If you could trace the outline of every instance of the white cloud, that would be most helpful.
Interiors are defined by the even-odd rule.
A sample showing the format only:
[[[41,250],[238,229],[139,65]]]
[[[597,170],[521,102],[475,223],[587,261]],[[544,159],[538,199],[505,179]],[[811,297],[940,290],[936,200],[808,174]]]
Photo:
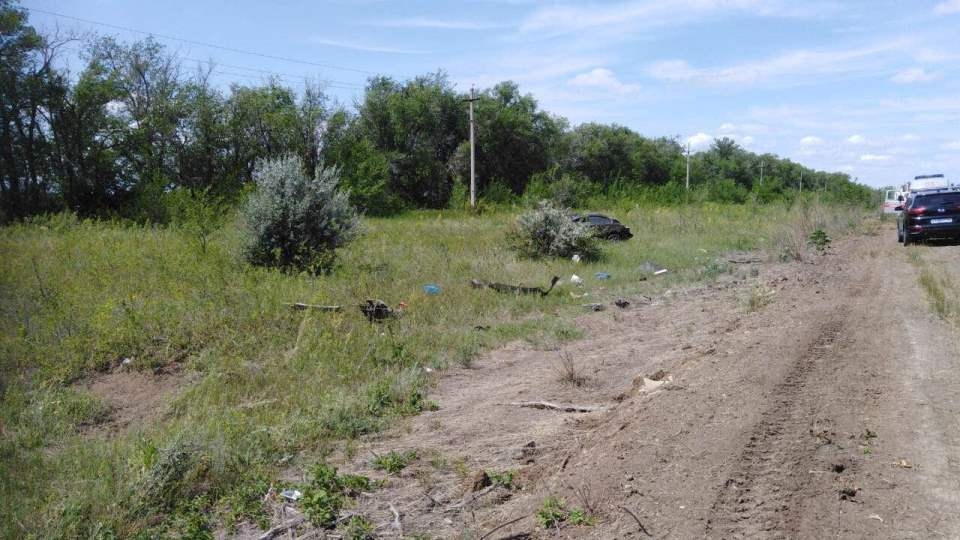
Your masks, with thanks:
[[[902,84],[933,81],[940,78],[939,74],[926,72],[924,68],[909,68],[900,71],[891,77],[891,81]]]
[[[543,31],[553,33],[577,32],[590,29],[621,27],[653,27],[680,24],[687,21],[694,21],[713,13],[735,12],[764,17],[798,17],[821,16],[826,12],[833,10],[834,4],[822,2],[808,2],[801,6],[789,0],[676,0],[669,2],[658,0],[637,0],[617,3],[583,3],[571,5],[550,5],[534,11],[520,26],[521,32],[534,32]]]
[[[866,138],[858,134],[854,134],[846,139],[846,142],[853,144],[862,144],[866,142]]]
[[[821,138],[814,136],[805,136],[800,140],[800,144],[802,147],[806,147],[821,146],[824,142]]]
[[[711,135],[701,132],[691,136],[686,139],[686,143],[693,149],[701,148],[708,145],[712,143],[713,139]]]
[[[640,86],[636,84],[626,84],[618,80],[610,69],[600,68],[596,68],[588,72],[579,74],[568,81],[568,85],[579,87],[590,87],[608,91],[620,95],[634,94],[640,90]]]
[[[495,23],[487,21],[459,19],[439,19],[423,17],[412,17],[399,19],[378,21],[372,24],[372,26],[391,28],[422,28],[448,30],[482,30],[502,28],[506,28],[511,25],[500,23]]]
[[[736,131],[737,130],[737,126],[731,123],[724,123],[719,127],[719,131],[722,133],[731,133]]]
[[[890,159],[890,155],[864,154],[860,156],[860,161],[886,161]]]
[[[430,51],[397,48],[386,46],[369,45],[355,42],[348,41],[334,40],[315,36],[308,39],[310,42],[315,44],[340,48],[369,52],[397,54],[426,54]]]
[[[916,135],[911,133],[907,133],[899,137],[899,140],[904,141],[915,141],[920,139],[920,137]]]
[[[738,140],[742,145],[747,146],[752,145],[755,141],[754,137],[748,135],[740,138]]]
[[[946,150],[960,150],[960,139],[943,144],[941,147]]]
[[[960,13],[960,0],[946,0],[941,2],[934,7],[934,13],[941,15],[949,14]]]
[[[670,82],[693,82],[712,85],[745,85],[777,81],[811,83],[815,77],[829,75],[848,76],[852,74],[870,73],[882,65],[881,56],[904,49],[907,41],[897,40],[857,48],[824,50],[797,50],[785,52],[763,60],[748,62],[725,67],[707,68],[694,68],[687,61],[680,59],[663,60],[651,64],[646,71],[652,78]]]

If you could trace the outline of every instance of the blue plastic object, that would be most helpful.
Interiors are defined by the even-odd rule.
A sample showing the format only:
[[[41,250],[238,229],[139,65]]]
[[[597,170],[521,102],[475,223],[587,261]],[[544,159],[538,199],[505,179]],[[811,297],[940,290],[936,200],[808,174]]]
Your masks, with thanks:
[[[423,286],[424,292],[429,295],[438,295],[442,291],[441,287],[435,284],[427,284]]]
[[[609,273],[603,272],[597,272],[596,274],[595,272],[595,277],[600,280],[607,280],[611,277]]]

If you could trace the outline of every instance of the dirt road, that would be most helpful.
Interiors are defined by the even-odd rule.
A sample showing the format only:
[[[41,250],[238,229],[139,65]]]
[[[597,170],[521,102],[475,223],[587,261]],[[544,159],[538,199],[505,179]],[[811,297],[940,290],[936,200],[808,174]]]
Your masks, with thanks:
[[[420,459],[359,505],[358,510],[373,518],[383,536],[418,533],[447,538],[960,538],[960,374],[955,327],[934,315],[905,249],[896,243],[891,229],[876,235],[851,237],[837,243],[828,255],[787,264],[759,264],[708,287],[590,315],[580,321],[589,336],[558,351],[517,346],[490,353],[470,369],[457,370],[441,379],[433,396],[440,409],[412,418],[387,435],[372,441],[342,467],[377,476],[364,461],[371,451],[418,449]],[[576,525],[566,521],[547,529],[537,522],[536,513],[548,496],[555,496],[595,517],[593,525]],[[914,247],[930,267],[960,268],[960,246]],[[518,406],[527,400],[601,407],[592,413],[562,412]],[[509,486],[486,486],[481,471],[517,471]],[[572,359],[582,385],[561,376],[561,355]]]

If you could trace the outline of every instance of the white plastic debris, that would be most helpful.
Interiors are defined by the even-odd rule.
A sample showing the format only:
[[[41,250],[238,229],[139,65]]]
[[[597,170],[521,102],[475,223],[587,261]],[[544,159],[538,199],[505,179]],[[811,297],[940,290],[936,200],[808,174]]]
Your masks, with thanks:
[[[570,282],[578,286],[582,286],[583,282],[582,278],[575,274],[573,274],[570,279]]]
[[[654,272],[654,275],[660,275],[664,274],[668,272],[668,270],[664,268],[665,269],[661,269]]]
[[[302,496],[302,491],[292,489],[288,489],[281,492],[280,496],[285,499],[292,502],[299,500]]]
[[[580,254],[574,254],[571,258],[571,259],[574,263],[578,263],[581,261],[581,257]]]

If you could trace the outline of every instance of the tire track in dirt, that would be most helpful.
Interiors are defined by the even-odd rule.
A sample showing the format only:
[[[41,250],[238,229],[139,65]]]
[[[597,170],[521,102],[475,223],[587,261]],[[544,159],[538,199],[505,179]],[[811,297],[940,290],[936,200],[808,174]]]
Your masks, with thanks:
[[[783,380],[773,388],[774,400],[762,414],[713,504],[705,531],[707,537],[730,538],[761,536],[768,538],[790,538],[798,536],[805,480],[819,445],[817,440],[809,435],[809,423],[816,410],[815,396],[807,388],[819,364],[833,352],[844,333],[848,309],[839,308],[820,326],[816,337],[792,366]]]

